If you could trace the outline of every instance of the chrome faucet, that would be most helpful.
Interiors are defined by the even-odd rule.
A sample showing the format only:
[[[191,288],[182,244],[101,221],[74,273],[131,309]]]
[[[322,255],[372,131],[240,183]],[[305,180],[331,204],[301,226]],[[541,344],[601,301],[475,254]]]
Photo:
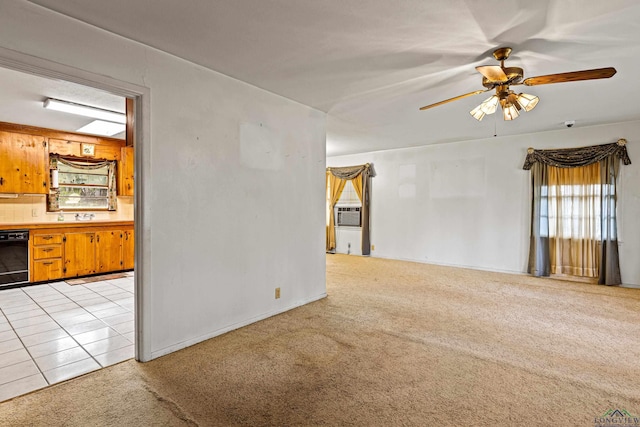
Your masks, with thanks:
[[[78,221],[88,220],[92,220],[95,216],[95,214],[93,213],[87,213],[79,214],[81,213],[76,213],[75,218]]]

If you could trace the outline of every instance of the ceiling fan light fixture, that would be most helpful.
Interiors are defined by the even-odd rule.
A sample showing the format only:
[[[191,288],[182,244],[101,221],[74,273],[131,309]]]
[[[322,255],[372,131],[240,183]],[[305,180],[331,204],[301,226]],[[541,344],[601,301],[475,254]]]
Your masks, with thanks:
[[[519,117],[519,113],[517,107],[513,104],[509,103],[506,103],[503,108],[503,114],[504,120],[513,120],[518,117]]]
[[[505,60],[509,58],[512,50],[509,46],[496,49],[493,53],[494,58],[499,61],[501,65],[491,65],[475,66],[476,70],[483,76],[482,84],[487,90],[479,90],[461,95],[421,107],[420,110],[425,110],[474,95],[496,89],[496,93],[484,101],[469,113],[480,122],[485,115],[495,113],[499,104],[503,112],[504,120],[512,120],[519,117],[521,109],[528,112],[535,108],[540,100],[537,96],[523,93],[517,94],[509,87],[522,84],[532,86],[610,78],[616,74],[616,69],[611,67],[554,74],[532,77],[522,80],[525,71],[519,67],[505,67]]]
[[[493,95],[484,101],[479,105],[473,109],[470,113],[473,117],[479,121],[483,119],[485,115],[495,113],[496,110],[499,103],[499,96]]]
[[[517,96],[518,103],[522,106],[524,110],[528,112],[532,110],[538,104],[539,100],[537,96],[529,94],[521,93]]]
[[[495,113],[496,110],[499,102],[499,97],[496,95],[492,95],[492,96],[484,101],[479,105],[480,109],[486,113],[487,114],[491,114]]]
[[[481,121],[484,117],[486,115],[485,111],[482,110],[482,104],[474,108],[470,113],[476,120]]]

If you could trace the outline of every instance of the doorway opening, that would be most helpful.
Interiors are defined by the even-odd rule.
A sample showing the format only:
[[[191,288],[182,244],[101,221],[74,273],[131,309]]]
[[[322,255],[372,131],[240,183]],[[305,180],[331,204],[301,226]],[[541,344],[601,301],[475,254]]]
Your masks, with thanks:
[[[0,136],[22,139],[29,134],[42,143],[41,149],[46,167],[42,183],[44,190],[23,191],[19,188],[0,188],[0,229],[23,230],[29,235],[27,283],[0,288],[0,401],[8,399],[133,357],[145,361],[142,339],[142,262],[139,234],[142,219],[140,185],[134,181],[134,174],[141,177],[142,131],[141,120],[144,97],[148,96],[147,89],[138,87],[10,51],[0,50],[0,84],[10,84],[0,105]],[[121,168],[114,177],[113,209],[94,209],[72,210],[52,209],[52,158],[78,162],[81,166],[92,162],[111,161]],[[80,130],[88,119],[43,109],[45,99],[60,99],[122,113],[127,119],[127,131],[111,136],[100,136]],[[66,187],[88,194],[95,192],[92,180],[103,179],[85,170],[65,174],[65,179],[71,176],[74,182],[65,182]],[[17,160],[23,171],[31,163]],[[0,150],[0,154],[6,157],[8,150]],[[131,174],[125,186],[126,173]]]

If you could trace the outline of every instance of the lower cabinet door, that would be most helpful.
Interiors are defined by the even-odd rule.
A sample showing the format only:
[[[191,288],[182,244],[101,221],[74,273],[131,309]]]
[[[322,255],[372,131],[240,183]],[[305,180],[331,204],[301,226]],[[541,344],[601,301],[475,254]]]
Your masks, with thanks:
[[[63,277],[63,272],[62,261],[61,257],[56,259],[47,259],[34,261],[34,266],[33,281],[37,282],[42,281],[52,280],[59,279]]]
[[[128,270],[134,269],[135,251],[134,234],[134,230],[127,230],[124,232],[123,245],[123,269]]]
[[[65,234],[64,251],[64,267],[66,268],[65,277],[74,277],[92,274],[96,272],[96,245],[94,232],[74,232]]]
[[[101,273],[104,272],[123,270],[122,248],[123,231],[119,230],[112,230],[110,231],[102,231],[96,232],[96,244],[97,272]]]

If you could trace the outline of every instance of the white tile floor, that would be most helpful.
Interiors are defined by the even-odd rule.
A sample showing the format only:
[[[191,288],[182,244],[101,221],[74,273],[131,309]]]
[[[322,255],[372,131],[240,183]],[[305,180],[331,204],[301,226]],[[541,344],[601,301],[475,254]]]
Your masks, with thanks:
[[[129,272],[128,277],[70,286],[65,281],[13,289],[0,290],[0,402],[8,399],[134,357],[134,284],[133,273]]]

